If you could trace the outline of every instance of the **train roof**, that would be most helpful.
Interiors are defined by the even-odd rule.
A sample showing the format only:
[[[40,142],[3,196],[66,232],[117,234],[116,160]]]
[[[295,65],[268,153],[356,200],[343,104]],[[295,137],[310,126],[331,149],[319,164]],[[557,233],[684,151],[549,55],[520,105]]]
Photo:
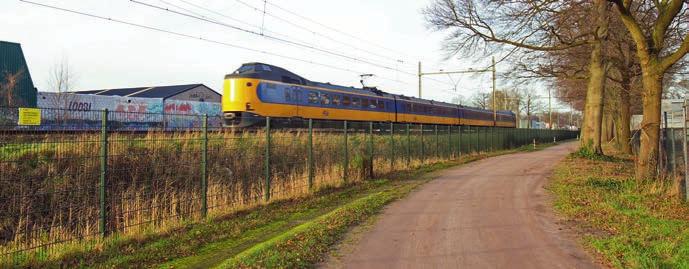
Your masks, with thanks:
[[[417,103],[455,107],[479,111],[487,111],[484,109],[465,106],[444,102],[436,101],[401,95],[387,93],[374,87],[359,88],[336,85],[330,83],[326,83],[311,81],[285,69],[277,66],[258,62],[245,63],[232,73],[225,76],[225,78],[252,78],[279,81],[287,83],[298,84],[306,86],[332,89],[337,90],[346,91],[358,94],[369,95],[374,95],[391,98],[395,97],[402,100],[406,100]],[[497,111],[497,113],[514,115],[514,113],[510,111]]]

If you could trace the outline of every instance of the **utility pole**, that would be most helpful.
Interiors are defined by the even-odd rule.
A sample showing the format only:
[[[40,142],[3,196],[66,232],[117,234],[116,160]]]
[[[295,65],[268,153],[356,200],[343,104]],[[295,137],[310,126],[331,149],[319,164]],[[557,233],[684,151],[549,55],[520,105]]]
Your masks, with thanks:
[[[496,94],[496,65],[494,55],[492,58],[492,85],[493,105],[493,110],[494,126],[495,126],[497,121]]]
[[[418,98],[422,98],[422,77],[423,73],[422,72],[422,68],[421,61],[419,61],[418,64]]]
[[[472,67],[467,70],[451,71],[445,71],[441,70],[438,72],[425,72],[427,73],[422,72],[422,66],[420,61],[418,64],[418,80],[419,80],[418,84],[419,88],[418,89],[419,93],[418,95],[420,99],[422,96],[422,76],[427,75],[443,75],[473,73],[483,73],[492,71],[493,75],[493,99],[494,121],[496,118],[495,102],[496,74],[494,58],[492,68],[493,69],[489,68],[474,70]]]

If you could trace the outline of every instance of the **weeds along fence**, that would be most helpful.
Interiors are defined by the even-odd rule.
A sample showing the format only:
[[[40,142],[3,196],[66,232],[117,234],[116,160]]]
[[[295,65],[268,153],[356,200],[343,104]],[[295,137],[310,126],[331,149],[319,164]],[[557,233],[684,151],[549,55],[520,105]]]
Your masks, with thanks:
[[[97,247],[110,238],[175,228],[182,224],[223,215],[271,201],[299,197],[330,186],[339,186],[440,161],[459,158],[464,155],[513,148],[529,144],[564,140],[576,137],[576,132],[562,130],[545,130],[365,122],[265,119],[258,127],[240,130],[230,130],[208,123],[222,120],[202,115],[174,115],[97,111],[41,110],[41,125],[27,126],[18,124],[19,111],[15,108],[0,108],[0,224],[0,265],[24,264],[59,259],[71,251],[82,251]],[[196,123],[182,129],[164,123],[170,120]]]

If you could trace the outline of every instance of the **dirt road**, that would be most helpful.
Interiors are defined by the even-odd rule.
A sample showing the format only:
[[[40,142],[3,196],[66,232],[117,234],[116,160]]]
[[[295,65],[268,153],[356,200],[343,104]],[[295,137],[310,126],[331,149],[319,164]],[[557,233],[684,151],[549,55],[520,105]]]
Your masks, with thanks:
[[[324,267],[367,268],[597,268],[596,263],[559,227],[551,210],[544,185],[555,164],[575,148],[575,144],[569,143],[535,152],[498,156],[446,171],[438,178],[428,183],[406,198],[390,205],[382,214],[371,229],[361,234],[361,240],[342,253],[343,256]]]

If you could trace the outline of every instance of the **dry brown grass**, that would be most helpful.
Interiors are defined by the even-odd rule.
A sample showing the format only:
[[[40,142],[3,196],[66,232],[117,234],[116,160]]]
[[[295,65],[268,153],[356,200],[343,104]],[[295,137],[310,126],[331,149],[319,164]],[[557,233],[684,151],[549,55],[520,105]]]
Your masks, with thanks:
[[[100,135],[95,133],[69,134],[0,135],[0,223],[0,260],[53,259],[71,248],[100,248],[105,241],[99,241],[99,215]],[[108,172],[106,192],[106,231],[117,236],[134,236],[152,231],[159,232],[201,219],[201,202],[203,198],[200,178],[202,143],[201,132],[150,132],[145,134],[111,133],[109,139],[107,166]],[[348,173],[344,180],[344,138],[341,132],[316,132],[313,137],[314,183],[309,189],[307,156],[308,137],[305,131],[278,131],[271,132],[270,191],[271,201],[306,196],[319,189],[358,182],[368,178],[372,168],[375,177],[457,157],[457,133],[451,137],[446,133],[424,135],[422,148],[422,139],[418,132],[408,137],[402,132],[392,136],[382,133],[371,136],[363,132],[350,133],[347,141]],[[220,216],[265,203],[265,161],[266,135],[264,131],[248,131],[240,133],[209,132],[207,174],[207,200],[209,216]],[[462,151],[466,153],[489,147],[477,147],[477,133],[464,133],[462,137]],[[508,138],[495,137],[496,149],[508,146]],[[369,153],[369,139],[373,139],[373,161]],[[480,136],[484,145],[489,141],[485,133]],[[529,143],[532,139],[524,139],[518,143]],[[515,135],[510,138],[515,143],[519,136]]]

